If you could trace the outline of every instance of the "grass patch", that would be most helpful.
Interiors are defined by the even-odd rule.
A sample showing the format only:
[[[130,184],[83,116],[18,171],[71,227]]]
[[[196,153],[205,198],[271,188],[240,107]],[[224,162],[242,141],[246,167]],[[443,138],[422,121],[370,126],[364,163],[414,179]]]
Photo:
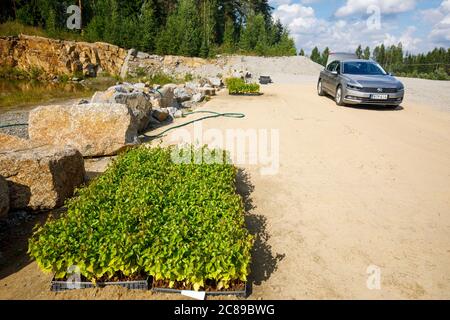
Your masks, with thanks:
[[[246,281],[251,258],[252,238],[245,226],[243,203],[235,188],[236,168],[228,162],[225,152],[215,150],[186,148],[182,149],[138,147],[120,156],[106,172],[87,187],[77,191],[77,196],[67,203],[68,211],[62,218],[49,221],[36,231],[29,244],[29,252],[43,270],[56,273],[56,278],[63,279],[69,267],[75,264],[80,269],[81,275],[94,282],[100,279],[107,280],[119,274],[131,277],[144,273],[153,276],[156,281],[168,281],[170,287],[180,282],[199,290],[210,280],[218,284],[218,289],[227,287],[234,281]],[[208,164],[204,162],[196,164],[202,154],[221,159],[223,163]],[[172,154],[180,155],[184,163],[173,163]]]
[[[175,84],[184,83],[184,77],[183,79],[174,77],[164,73],[157,73],[150,75],[146,75],[145,71],[143,70],[138,69],[135,77],[127,77],[124,81],[131,82],[141,82],[146,83],[150,85],[158,84],[159,85],[171,84],[171,83]]]
[[[7,22],[0,24],[0,36],[17,36],[21,34],[24,34],[32,36],[38,36],[56,39],[70,40],[75,41],[86,41],[81,34],[76,31],[56,30],[51,32],[43,29],[43,28],[25,25],[17,21],[7,21]]]

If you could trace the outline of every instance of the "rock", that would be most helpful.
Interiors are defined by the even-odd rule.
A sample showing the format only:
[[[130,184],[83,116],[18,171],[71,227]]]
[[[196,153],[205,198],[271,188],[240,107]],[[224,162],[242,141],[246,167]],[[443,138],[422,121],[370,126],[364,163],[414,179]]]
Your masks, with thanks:
[[[0,152],[14,151],[17,150],[26,149],[31,147],[31,141],[29,140],[20,138],[12,135],[4,134],[0,133]]]
[[[195,107],[195,106],[197,103],[193,101],[186,101],[181,103],[181,107],[184,109],[189,109]]]
[[[85,171],[83,158],[80,152],[73,148],[67,147],[59,147],[46,146],[19,151],[9,152],[0,154],[0,174],[7,180],[10,193],[10,209],[48,210],[62,206],[67,198],[72,196],[75,188],[81,185],[84,181]]]
[[[147,128],[151,114],[152,108],[152,104],[150,98],[146,93],[142,92],[134,92],[132,93],[116,93],[113,97],[111,102],[116,103],[123,104],[127,106],[132,112],[137,128],[138,132],[142,132],[143,130]]]
[[[216,90],[214,88],[210,87],[204,87],[197,89],[206,96],[214,96],[216,94]]]
[[[174,95],[178,102],[181,103],[189,100],[192,98],[192,94],[185,88],[183,88],[177,87],[174,91]]]
[[[89,104],[89,101],[85,99],[82,99],[78,101],[78,105],[87,104]]]
[[[205,97],[204,92],[199,92],[197,93],[192,96],[192,100],[194,103],[198,103],[202,101],[203,101],[204,97]]]
[[[217,77],[211,77],[207,79],[209,84],[213,87],[217,87],[218,88],[222,86],[223,84],[221,79]]]
[[[6,217],[9,211],[10,202],[9,201],[9,190],[8,185],[5,179],[1,176],[0,177],[0,219]]]
[[[144,89],[146,86],[146,84],[144,83],[136,83],[133,85],[135,89],[141,90],[145,90]]]
[[[152,111],[152,116],[160,122],[164,122],[169,116],[170,115],[169,112],[161,109],[156,109]]]
[[[159,91],[161,94],[160,108],[165,108],[172,107],[176,101],[175,102],[175,97],[174,92],[177,87],[177,85],[173,84],[167,84],[162,87]]]
[[[185,88],[192,91],[196,91],[199,87],[201,87],[200,83],[196,82],[188,82],[185,84]]]
[[[241,71],[235,71],[237,70],[233,71],[232,76],[234,78],[240,78],[244,79],[244,73]]]
[[[138,132],[142,132],[148,126],[151,115],[152,103],[150,96],[142,91],[134,91],[134,87],[130,88],[127,84],[116,86],[110,88],[104,92],[96,92],[92,98],[90,103],[113,103],[124,104],[131,110]]]
[[[129,93],[133,91],[134,89],[134,87],[133,86],[126,83],[121,83],[123,84],[117,84],[107,89],[106,92],[112,92],[112,94],[119,92],[122,93]]]
[[[43,71],[42,77],[50,79],[55,75],[71,75],[77,72],[84,72],[85,75],[92,76],[96,76],[98,70],[114,75],[119,75],[119,74],[127,56],[127,50],[105,43],[92,43],[57,40],[34,36],[21,35],[17,37],[0,37],[0,63],[23,70],[28,71],[34,68],[38,68]]]
[[[84,73],[85,76],[90,77],[96,77],[97,75],[97,73],[96,66],[91,63],[89,63],[83,67]]]
[[[182,118],[183,116],[183,112],[181,110],[177,110],[173,115],[173,118]]]
[[[94,104],[63,106],[56,105],[39,107],[31,111],[29,117],[29,135],[33,143],[42,144],[51,144],[59,146],[69,145],[80,151],[83,156],[88,157],[110,155],[114,155],[123,149],[138,142],[136,122],[131,111],[127,106],[120,104],[116,104],[94,103]]]

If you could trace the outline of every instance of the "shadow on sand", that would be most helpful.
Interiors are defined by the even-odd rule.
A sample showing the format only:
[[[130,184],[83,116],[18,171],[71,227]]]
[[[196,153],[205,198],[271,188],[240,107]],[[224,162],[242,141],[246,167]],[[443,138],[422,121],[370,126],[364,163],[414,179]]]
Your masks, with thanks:
[[[66,210],[63,208],[51,211],[52,212],[29,213],[25,211],[20,211],[10,212],[8,217],[5,219],[0,221],[0,279],[6,278],[6,277],[19,271],[32,262],[32,261],[27,253],[28,249],[28,242],[34,231],[35,225],[43,225],[47,220],[50,215],[58,216]]]
[[[250,296],[253,291],[253,284],[260,285],[265,281],[268,280],[273,272],[277,270],[278,263],[285,258],[285,254],[272,254],[272,249],[268,242],[270,237],[266,229],[267,227],[267,219],[262,215],[255,215],[250,212],[257,207],[253,204],[251,197],[255,187],[251,183],[249,175],[244,170],[239,169],[236,179],[237,185],[237,192],[242,196],[246,213],[245,219],[248,230],[253,235],[255,240],[252,252],[251,272],[248,280],[247,291],[247,295]]]

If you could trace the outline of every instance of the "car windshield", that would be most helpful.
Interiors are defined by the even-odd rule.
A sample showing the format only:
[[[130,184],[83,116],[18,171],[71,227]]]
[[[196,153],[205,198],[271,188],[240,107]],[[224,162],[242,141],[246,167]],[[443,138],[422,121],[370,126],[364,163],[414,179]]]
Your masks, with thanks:
[[[365,75],[384,75],[388,74],[382,69],[382,67],[375,63],[370,62],[358,61],[354,61],[352,62],[344,62],[344,68],[343,72],[344,74]]]

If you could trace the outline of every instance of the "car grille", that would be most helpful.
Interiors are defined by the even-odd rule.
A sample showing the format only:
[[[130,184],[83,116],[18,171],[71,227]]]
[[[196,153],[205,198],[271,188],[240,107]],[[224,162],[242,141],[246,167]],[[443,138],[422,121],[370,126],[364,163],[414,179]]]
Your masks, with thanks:
[[[388,103],[392,102],[393,103],[402,101],[402,99],[400,98],[390,98],[386,100],[376,100],[368,98],[363,98],[361,99],[360,99],[362,103]]]
[[[381,92],[377,90],[380,88],[373,88],[363,87],[361,91],[363,92],[370,93],[396,93],[399,91],[395,88],[381,88],[384,90]]]

